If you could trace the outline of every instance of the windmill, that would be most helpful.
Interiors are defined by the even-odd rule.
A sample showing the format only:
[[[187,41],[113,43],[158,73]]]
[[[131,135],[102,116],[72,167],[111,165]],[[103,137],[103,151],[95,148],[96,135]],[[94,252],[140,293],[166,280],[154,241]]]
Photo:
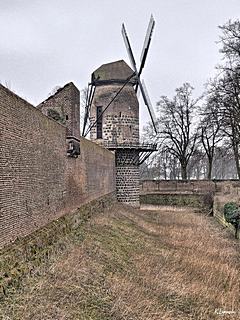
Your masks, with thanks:
[[[116,180],[116,190],[117,200],[136,207],[140,205],[139,181],[140,177],[140,166],[151,154],[157,150],[157,143],[140,143],[139,136],[139,101],[137,97],[137,91],[141,92],[145,105],[147,106],[156,134],[156,121],[153,109],[144,82],[139,79],[144,67],[151,40],[153,30],[155,22],[151,16],[144,43],[139,68],[138,70],[126,31],[125,25],[122,26],[122,33],[131,64],[131,67],[123,60],[115,61],[103,64],[93,71],[87,97],[85,119],[83,129],[83,136],[86,136],[89,132],[91,141],[113,152],[115,156]],[[87,120],[89,124],[87,127]]]
[[[136,94],[137,92],[139,87],[141,92],[142,96],[144,102],[147,107],[156,135],[157,133],[156,118],[149,96],[144,81],[141,81],[140,78],[142,72],[145,65],[146,60],[151,41],[154,28],[155,24],[155,21],[152,15],[151,16],[145,38],[141,55],[140,60],[140,66],[138,71],[136,63],[133,53],[128,36],[126,30],[126,28],[124,24],[122,24],[122,34],[127,51],[131,65],[135,73],[137,81],[135,88]]]
[[[143,79],[141,82],[140,77],[142,72],[145,65],[146,60],[152,36],[153,30],[155,25],[155,21],[151,15],[144,42],[140,60],[140,66],[137,70],[137,66],[126,30],[125,26],[126,25],[122,24],[122,34],[127,51],[130,61],[134,73],[129,75],[125,80],[122,87],[112,99],[105,107],[102,111],[98,116],[99,119],[102,115],[114,101],[125,85],[132,81],[134,76],[135,90],[137,95],[139,87],[145,106],[146,104],[156,135],[157,133],[156,117]],[[85,108],[84,122],[83,125],[82,136],[86,136],[90,131],[97,123],[97,119],[94,123],[89,122],[89,115],[96,88],[96,84],[98,79],[93,79],[95,80],[88,84],[87,96]]]

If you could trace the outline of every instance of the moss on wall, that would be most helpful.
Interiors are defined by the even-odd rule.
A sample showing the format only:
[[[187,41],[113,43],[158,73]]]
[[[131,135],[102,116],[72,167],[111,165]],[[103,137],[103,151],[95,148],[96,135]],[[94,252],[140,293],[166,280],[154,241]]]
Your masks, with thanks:
[[[154,193],[156,194],[145,194],[140,196],[140,202],[143,204],[159,205],[166,206],[180,206],[195,207],[199,208],[206,207],[207,198],[206,195],[192,194],[160,194]]]
[[[52,261],[56,259],[68,248],[75,243],[83,241],[85,235],[84,232],[84,226],[92,214],[102,211],[111,206],[115,201],[115,195],[112,194],[91,202],[81,207],[72,214],[66,215],[50,223],[42,229],[38,230],[26,237],[18,240],[11,245],[9,245],[0,251],[0,300],[19,289],[25,278],[40,274],[40,270],[44,270],[50,266]]]

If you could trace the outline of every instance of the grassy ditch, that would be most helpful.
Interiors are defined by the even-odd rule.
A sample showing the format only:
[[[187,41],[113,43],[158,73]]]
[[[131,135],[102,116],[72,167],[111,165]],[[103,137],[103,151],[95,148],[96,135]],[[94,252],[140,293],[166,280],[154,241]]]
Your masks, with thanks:
[[[25,319],[38,320],[43,319],[122,320],[197,319],[219,319],[219,312],[223,310],[237,312],[230,315],[229,319],[239,319],[240,302],[239,304],[240,289],[239,266],[240,268],[239,244],[214,220],[206,216],[187,209],[180,214],[176,212],[152,211],[142,211],[118,204],[104,211],[97,211],[80,226],[76,228],[74,236],[70,246],[42,272],[43,264],[38,274],[25,278],[18,291],[13,294],[5,296],[1,303],[0,319],[19,320]]]

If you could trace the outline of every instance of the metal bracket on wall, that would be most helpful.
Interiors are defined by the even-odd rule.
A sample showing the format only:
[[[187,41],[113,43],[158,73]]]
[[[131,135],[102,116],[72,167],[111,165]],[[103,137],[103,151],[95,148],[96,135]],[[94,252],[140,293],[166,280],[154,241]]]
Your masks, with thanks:
[[[70,157],[77,158],[80,154],[80,140],[75,137],[69,136],[65,139],[67,139],[67,155]]]

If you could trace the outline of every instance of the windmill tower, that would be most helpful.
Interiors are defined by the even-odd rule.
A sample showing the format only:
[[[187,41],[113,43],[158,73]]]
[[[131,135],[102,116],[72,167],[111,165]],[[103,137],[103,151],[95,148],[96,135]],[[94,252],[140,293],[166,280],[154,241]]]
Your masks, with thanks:
[[[101,66],[93,72],[91,82],[95,89],[94,95],[90,110],[90,117],[89,117],[91,125],[96,122],[90,131],[90,139],[95,141],[97,143],[107,147],[111,143],[137,143],[139,140],[139,105],[133,85],[136,84],[136,81],[133,70],[122,60],[105,64]],[[113,99],[116,93],[121,90],[121,92]],[[126,81],[129,77],[129,82],[125,84]]]
[[[123,202],[135,207],[140,207],[139,196],[139,182],[140,178],[139,169],[140,164],[144,162],[156,148],[156,144],[140,144],[139,137],[139,103],[137,97],[137,90],[140,89],[144,101],[147,107],[156,132],[155,117],[144,83],[140,81],[140,75],[144,67],[154,25],[154,19],[151,17],[144,44],[139,71],[137,69],[135,61],[126,32],[123,24],[122,32],[132,66],[131,68],[122,60],[104,64],[97,69],[92,73],[91,82],[89,86],[83,130],[83,137],[90,133],[91,140],[115,152],[116,174],[116,182],[117,198],[119,202]],[[87,123],[89,119],[89,125],[86,129]]]

